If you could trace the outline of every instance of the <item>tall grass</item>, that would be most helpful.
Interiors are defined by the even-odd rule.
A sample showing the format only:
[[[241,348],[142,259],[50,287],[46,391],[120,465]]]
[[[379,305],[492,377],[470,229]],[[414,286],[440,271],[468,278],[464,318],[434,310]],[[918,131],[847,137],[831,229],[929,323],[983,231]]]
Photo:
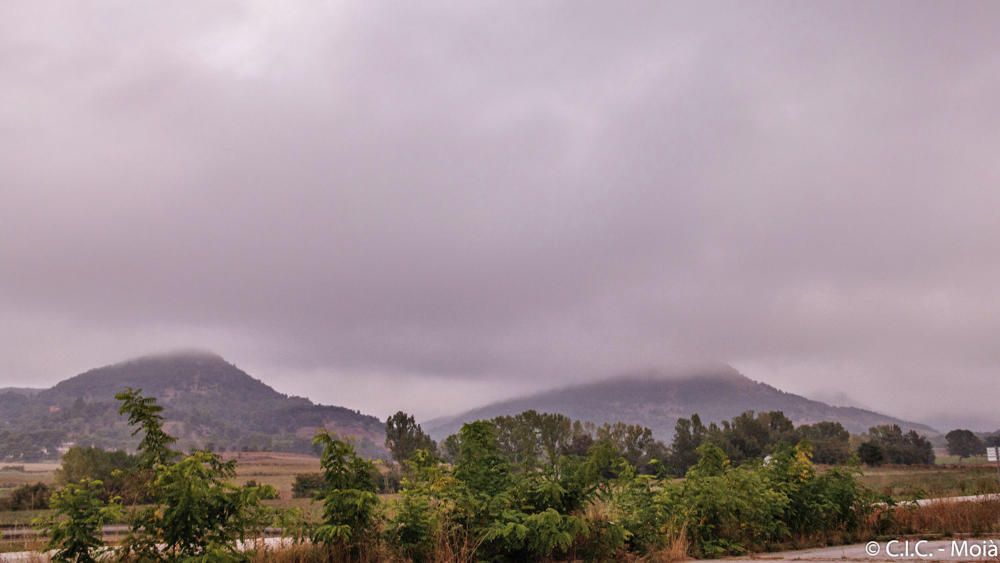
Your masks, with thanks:
[[[864,541],[881,537],[977,535],[1000,533],[1000,496],[976,501],[958,502],[950,501],[936,502],[925,506],[907,505],[886,507],[872,514],[864,530],[853,534],[839,533],[835,531],[823,534],[797,537],[790,543],[764,546],[769,550],[814,547]],[[261,550],[250,560],[254,563],[274,562],[279,563],[404,563],[410,560],[392,552],[383,542],[366,547],[365,552],[352,557],[321,545],[301,544],[281,548]],[[634,563],[671,563],[689,559],[694,555],[688,542],[686,531],[665,531],[666,537],[662,548],[644,555],[622,552],[614,554],[613,560]],[[428,563],[464,563],[475,561],[475,545],[470,541],[461,542],[441,537],[430,555]],[[588,509],[588,517],[598,520],[605,517],[603,507],[591,505]]]
[[[943,535],[968,534],[976,535],[1000,532],[1000,495],[980,500],[963,502],[941,501],[918,507],[913,505],[896,507],[890,521],[890,535],[906,535],[939,534]]]

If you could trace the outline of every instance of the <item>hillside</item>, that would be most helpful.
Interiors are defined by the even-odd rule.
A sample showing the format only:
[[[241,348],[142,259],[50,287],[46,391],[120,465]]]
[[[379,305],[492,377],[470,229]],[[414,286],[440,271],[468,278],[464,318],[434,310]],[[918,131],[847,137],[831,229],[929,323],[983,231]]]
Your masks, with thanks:
[[[697,413],[705,423],[729,419],[747,410],[762,411],[781,410],[796,424],[810,423],[824,420],[841,422],[851,433],[860,433],[875,425],[893,423],[925,433],[936,433],[934,429],[922,424],[904,421],[874,412],[854,407],[836,407],[777,389],[769,385],[751,380],[730,367],[722,366],[675,377],[648,375],[616,378],[558,389],[491,404],[451,417],[443,417],[426,422],[422,425],[434,438],[441,439],[457,431],[463,422],[515,414],[528,410],[561,413],[572,418],[599,423],[620,421],[648,426],[662,440],[668,441],[672,438],[676,421]]]
[[[337,434],[353,436],[360,450],[371,456],[381,456],[384,427],[380,420],[343,407],[318,405],[305,398],[285,396],[216,355],[204,352],[184,352],[141,358],[88,371],[33,394],[10,391],[0,395],[0,459],[12,460],[52,456],[60,445],[69,442],[112,448],[132,447],[136,442],[124,420],[118,413],[114,395],[126,387],[140,388],[163,404],[167,431],[178,437],[182,448],[199,447],[232,450],[265,450],[311,452],[311,438],[317,429],[324,427]]]

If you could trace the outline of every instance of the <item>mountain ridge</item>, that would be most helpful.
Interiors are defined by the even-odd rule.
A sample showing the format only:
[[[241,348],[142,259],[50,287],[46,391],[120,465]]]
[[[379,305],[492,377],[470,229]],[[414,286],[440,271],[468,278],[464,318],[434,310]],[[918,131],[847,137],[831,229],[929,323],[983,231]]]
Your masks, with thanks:
[[[434,418],[423,423],[425,430],[437,440],[457,431],[461,423],[477,419],[516,414],[527,410],[560,413],[572,418],[600,424],[619,421],[647,426],[662,440],[670,442],[677,419],[697,413],[705,423],[727,420],[749,410],[759,411],[782,410],[796,425],[827,420],[840,422],[852,433],[859,434],[878,424],[898,424],[905,429],[935,434],[937,430],[924,424],[904,420],[861,408],[833,406],[750,379],[730,366],[724,365],[695,370],[685,375],[668,376],[654,371],[619,376],[588,383],[572,385],[487,404],[452,416]]]
[[[118,415],[114,395],[128,387],[141,389],[145,395],[155,397],[164,410],[165,428],[180,440],[180,448],[243,449],[312,452],[311,437],[321,428],[353,438],[360,451],[371,457],[383,457],[384,425],[379,419],[345,407],[316,404],[306,398],[283,394],[214,353],[188,350],[138,357],[86,371],[30,395],[15,390],[0,394],[0,458],[10,460],[49,457],[69,443],[114,448],[133,448],[136,442],[124,418]]]

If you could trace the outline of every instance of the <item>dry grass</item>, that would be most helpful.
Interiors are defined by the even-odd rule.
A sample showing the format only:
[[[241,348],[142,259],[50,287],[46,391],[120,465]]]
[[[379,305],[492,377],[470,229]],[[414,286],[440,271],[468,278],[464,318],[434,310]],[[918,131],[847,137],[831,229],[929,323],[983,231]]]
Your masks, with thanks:
[[[690,546],[687,540],[686,530],[682,530],[667,540],[667,546],[650,555],[647,560],[653,563],[671,563],[690,559]]]
[[[919,507],[905,506],[895,508],[891,522],[890,535],[942,535],[971,534],[976,535],[1000,532],[1000,497],[975,501],[963,502],[942,501]]]
[[[250,563],[393,563],[403,563],[409,560],[396,557],[389,553],[380,545],[375,545],[358,553],[354,554],[332,547],[308,543],[302,543],[278,548],[268,548],[259,550],[250,558]]]
[[[239,452],[223,454],[225,459],[234,459],[238,462],[236,481],[241,484],[253,480],[261,484],[268,484],[274,486],[278,491],[282,500],[292,500],[292,485],[297,474],[310,473],[317,473],[321,471],[319,457],[301,454],[269,452]]]

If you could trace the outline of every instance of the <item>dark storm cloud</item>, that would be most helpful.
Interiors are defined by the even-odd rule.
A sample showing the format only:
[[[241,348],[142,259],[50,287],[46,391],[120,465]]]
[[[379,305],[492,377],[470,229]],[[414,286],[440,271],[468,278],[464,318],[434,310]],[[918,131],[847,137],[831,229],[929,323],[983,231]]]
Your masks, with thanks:
[[[154,349],[193,344],[216,349],[279,387],[376,411],[395,407],[364,395],[396,385],[409,390],[399,404],[421,413],[457,409],[493,393],[699,359],[727,360],[759,379],[802,392],[845,392],[868,405],[912,418],[932,419],[961,408],[966,420],[998,427],[989,393],[1000,358],[992,339],[1000,327],[999,147],[1000,47],[994,33],[999,10],[988,3],[690,3],[610,3],[341,5],[231,2],[73,5],[10,1],[0,6],[0,358],[10,383],[48,383],[90,366]]]

